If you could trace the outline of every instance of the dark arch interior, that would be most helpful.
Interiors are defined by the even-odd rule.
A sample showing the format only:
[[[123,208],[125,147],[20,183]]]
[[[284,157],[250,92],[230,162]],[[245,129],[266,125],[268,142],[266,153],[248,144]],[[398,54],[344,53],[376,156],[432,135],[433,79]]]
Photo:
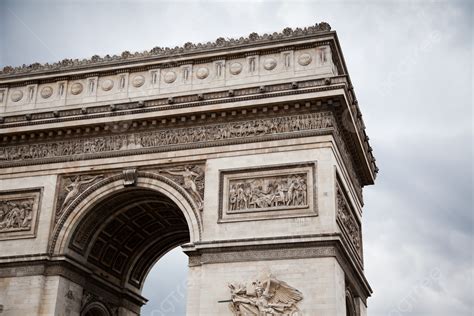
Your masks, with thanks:
[[[139,290],[142,286],[147,273],[156,261],[160,257],[170,250],[189,241],[190,237],[188,226],[183,213],[173,201],[164,195],[153,190],[133,187],[124,189],[103,199],[91,208],[77,226],[70,241],[69,247],[86,258],[88,266],[94,271],[100,270],[101,274],[109,274],[120,280],[122,285],[126,281]]]
[[[108,313],[104,312],[102,309],[96,308],[92,308],[83,315],[86,316],[108,316]]]

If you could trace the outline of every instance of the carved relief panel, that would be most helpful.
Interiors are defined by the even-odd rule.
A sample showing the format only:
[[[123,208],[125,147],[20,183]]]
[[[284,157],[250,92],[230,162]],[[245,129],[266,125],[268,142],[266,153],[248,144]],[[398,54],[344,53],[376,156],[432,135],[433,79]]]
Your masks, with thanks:
[[[257,316],[264,315],[300,315],[299,303],[303,298],[303,294],[297,289],[291,286],[285,282],[278,279],[267,270],[257,279],[244,284],[236,282],[228,284],[231,296],[229,307],[234,315],[253,315]]]
[[[284,165],[247,169],[221,171],[220,177],[220,188],[219,221],[252,220],[269,218],[317,215],[315,172],[315,163],[305,163],[301,164]]]
[[[336,183],[336,219],[339,226],[342,232],[344,239],[346,239],[351,248],[355,254],[358,260],[362,263],[362,244],[361,227],[360,223],[350,202],[339,179],[338,179]]]
[[[0,193],[0,240],[22,238],[31,238],[35,237],[36,229],[36,224],[39,211],[39,206],[42,190],[38,188],[37,189],[3,192]]]

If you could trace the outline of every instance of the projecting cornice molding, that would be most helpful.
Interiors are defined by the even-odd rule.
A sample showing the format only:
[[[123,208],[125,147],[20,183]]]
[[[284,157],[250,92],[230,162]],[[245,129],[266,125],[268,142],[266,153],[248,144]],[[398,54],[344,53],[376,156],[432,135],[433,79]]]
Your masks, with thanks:
[[[279,32],[275,32],[271,34],[266,34],[260,35],[254,32],[247,37],[241,37],[236,39],[219,37],[213,42],[195,44],[190,42],[185,43],[183,46],[171,48],[167,47],[156,47],[148,51],[132,53],[128,51],[121,52],[121,55],[107,55],[103,57],[95,55],[88,59],[65,59],[51,64],[47,63],[43,64],[37,63],[15,67],[9,66],[4,67],[0,72],[0,78],[11,77],[11,76],[36,73],[45,73],[49,72],[87,68],[106,65],[109,66],[138,61],[146,61],[153,58],[170,57],[177,57],[198,52],[210,51],[214,51],[222,49],[237,48],[289,39],[295,39],[301,37],[317,34],[324,32],[328,32],[332,29],[328,23],[322,22],[309,27],[292,29],[288,27]]]

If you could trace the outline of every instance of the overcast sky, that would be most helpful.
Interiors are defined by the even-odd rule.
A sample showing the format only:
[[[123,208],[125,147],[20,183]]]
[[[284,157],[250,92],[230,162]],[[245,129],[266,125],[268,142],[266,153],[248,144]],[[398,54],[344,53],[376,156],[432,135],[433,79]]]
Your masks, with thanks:
[[[125,50],[140,51],[158,46],[177,46],[189,41],[194,42],[211,41],[218,37],[241,37],[255,31],[259,33],[279,31],[286,27],[308,26],[326,20],[337,31],[364,118],[380,171],[375,186],[365,188],[365,203],[363,225],[366,275],[375,293],[369,300],[369,315],[473,315],[473,208],[472,201],[473,7],[470,2],[390,1],[289,2],[267,1],[216,2],[60,1],[0,1],[0,66],[57,61],[66,58],[82,58],[94,55],[118,54]],[[143,315],[159,315],[160,299],[169,294],[180,297],[186,272],[186,256],[179,250],[169,254],[158,263],[148,277],[144,294],[151,300]],[[183,306],[177,303],[175,315],[183,315]]]

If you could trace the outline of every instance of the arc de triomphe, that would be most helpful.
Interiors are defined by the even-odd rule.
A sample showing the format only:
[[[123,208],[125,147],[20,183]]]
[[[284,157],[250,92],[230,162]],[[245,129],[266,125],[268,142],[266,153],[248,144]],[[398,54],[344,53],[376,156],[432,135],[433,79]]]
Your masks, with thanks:
[[[144,280],[154,263],[169,250],[181,244],[189,259],[187,310],[188,315],[366,315],[366,301],[372,291],[364,275],[361,227],[363,186],[373,184],[377,170],[362,117],[336,34],[326,22],[302,29],[285,29],[280,33],[260,35],[253,33],[246,38],[234,39],[219,38],[215,42],[172,48],[157,48],[141,53],[124,52],[119,56],[94,56],[88,60],[66,60],[53,64],[5,67],[0,74],[0,125],[2,142],[0,149],[0,315],[138,315],[146,299],[140,295]]]

